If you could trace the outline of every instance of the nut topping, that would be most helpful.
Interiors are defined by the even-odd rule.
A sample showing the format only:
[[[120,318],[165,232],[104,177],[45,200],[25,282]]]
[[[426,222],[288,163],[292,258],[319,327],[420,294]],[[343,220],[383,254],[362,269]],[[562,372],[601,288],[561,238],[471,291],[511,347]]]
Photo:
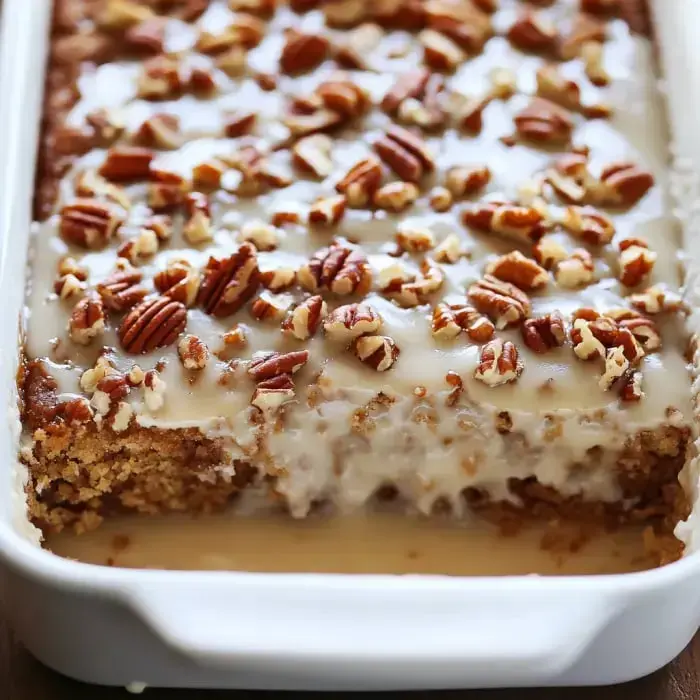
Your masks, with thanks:
[[[87,285],[72,274],[65,274],[54,281],[54,293],[62,300],[66,300],[81,293],[86,289]]]
[[[160,271],[155,274],[153,280],[155,288],[163,295],[182,303],[187,307],[191,307],[195,302],[200,285],[199,275],[186,259],[176,259],[171,262],[166,269]]]
[[[347,204],[347,200],[346,196],[342,194],[319,198],[311,205],[308,218],[310,224],[322,226],[331,226],[337,224],[344,216]]]
[[[259,284],[259,273],[254,247],[248,243],[244,243],[239,248],[237,252],[226,258],[220,259],[210,257],[204,270],[197,300],[207,314],[219,317],[231,315],[243,306],[255,293]]]
[[[446,176],[445,185],[452,195],[456,198],[468,197],[480,191],[490,182],[491,176],[491,172],[489,168],[485,166],[457,166],[449,169]]]
[[[291,310],[287,317],[283,322],[281,328],[284,333],[300,340],[306,340],[314,335],[327,314],[327,308],[326,304],[320,295],[315,295],[306,299]]]
[[[570,115],[565,109],[554,103],[542,98],[534,98],[528,106],[516,115],[514,121],[518,135],[526,139],[537,142],[556,144],[569,143],[574,125]]]
[[[353,345],[353,352],[362,362],[378,372],[382,372],[391,368],[397,360],[400,353],[399,349],[393,339],[387,336],[364,336],[356,339]]]
[[[201,339],[194,335],[184,335],[178,343],[178,355],[185,369],[196,371],[204,369],[209,359],[209,350],[207,346]]]
[[[542,317],[529,319],[525,320],[521,328],[523,340],[528,348],[535,352],[540,354],[548,352],[551,349],[562,346],[566,340],[566,328],[564,318],[557,310]]]
[[[386,184],[377,191],[374,196],[374,203],[378,208],[394,212],[400,212],[412,205],[418,198],[420,194],[419,189],[412,183],[399,181]]]
[[[96,295],[91,295],[83,298],[76,304],[71,314],[69,321],[69,331],[71,339],[76,343],[83,345],[87,345],[91,343],[93,339],[104,332],[105,328],[105,315],[102,300]]]
[[[456,263],[464,253],[462,247],[459,237],[455,234],[450,234],[433,250],[433,256],[436,262],[452,264]]]
[[[388,128],[385,135],[375,142],[374,147],[381,159],[403,180],[409,182],[418,182],[424,173],[434,170],[434,163],[432,155],[423,141],[412,133],[398,126],[393,126]]]
[[[458,66],[462,64],[466,59],[466,55],[459,45],[446,35],[432,29],[426,29],[421,31],[418,38],[423,47],[424,53],[424,61],[428,66],[437,71],[446,72],[454,72]]]
[[[274,294],[264,289],[253,301],[250,308],[251,315],[257,320],[262,321],[279,321],[285,316],[292,303],[292,299],[290,295],[280,295]]]
[[[106,159],[98,171],[101,176],[112,182],[126,182],[138,180],[147,180],[150,176],[150,169],[154,154],[150,149],[140,147],[122,146],[116,146],[109,149]]]
[[[260,273],[260,281],[263,286],[271,291],[276,292],[282,291],[292,286],[296,280],[296,272],[290,268],[276,268],[278,269],[268,270]]]
[[[382,320],[378,313],[370,305],[363,303],[341,306],[330,312],[323,322],[324,332],[331,340],[346,344],[361,336],[375,333],[381,328]]]
[[[657,314],[667,312],[676,312],[680,311],[686,313],[689,311],[688,306],[679,295],[671,291],[660,285],[654,285],[641,292],[630,295],[629,301],[632,306],[648,314]]]
[[[96,290],[107,308],[113,311],[121,312],[132,307],[143,300],[149,291],[140,284],[142,277],[141,270],[128,266],[122,269],[118,269],[107,277],[104,281],[96,285]]]
[[[508,31],[508,38],[511,44],[524,51],[536,53],[554,50],[557,38],[556,26],[544,19],[537,13],[529,11],[524,11]]]
[[[318,178],[324,178],[331,174],[333,167],[333,162],[331,157],[332,147],[332,141],[328,136],[321,134],[315,134],[301,139],[293,146],[292,150],[293,160],[296,166],[303,170],[312,174]]]
[[[163,55],[159,55],[145,62],[137,83],[137,93],[139,97],[148,100],[163,100],[175,97],[183,90],[183,84],[178,59]]]
[[[491,275],[501,280],[514,284],[521,289],[526,290],[540,289],[548,284],[549,278],[547,271],[533,260],[526,257],[518,251],[512,251],[511,253],[501,256],[489,264],[486,271]]]
[[[264,413],[269,414],[276,412],[284,405],[293,401],[295,396],[294,385],[290,374],[281,374],[259,382],[251,398],[251,405],[257,408]]]
[[[480,230],[510,238],[522,243],[534,243],[542,237],[545,229],[545,221],[542,213],[533,207],[525,207],[507,203],[493,201],[474,204],[463,212],[463,220],[466,225]]]
[[[433,232],[428,228],[413,225],[401,224],[396,234],[396,241],[401,250],[413,253],[420,252],[424,252],[433,248],[435,244]]]
[[[619,394],[622,401],[627,402],[639,402],[645,395],[642,386],[643,378],[642,373],[638,370],[632,370],[625,373],[619,382]]]
[[[158,348],[165,347],[174,343],[178,335],[184,331],[187,319],[186,307],[181,303],[166,297],[159,296],[145,300],[136,306],[126,315],[119,329],[118,335],[124,350],[131,354],[147,353]]]
[[[182,143],[182,136],[180,130],[180,119],[175,115],[163,113],[153,115],[144,121],[134,135],[134,140],[141,145],[151,147],[162,149],[178,149]]]
[[[519,323],[530,315],[531,307],[529,299],[526,294],[514,285],[500,280],[490,275],[485,275],[483,279],[476,282],[469,287],[467,295],[471,303],[481,312],[485,314],[495,322],[498,329],[502,329]]]
[[[371,157],[355,164],[336,185],[336,190],[347,197],[348,203],[351,207],[363,207],[368,205],[381,183],[382,171],[380,163],[375,158]]]
[[[589,206],[571,206],[566,209],[561,221],[562,226],[568,231],[587,243],[593,245],[605,245],[611,242],[615,232],[614,224],[611,219],[594,208]]]
[[[91,199],[77,199],[71,204],[64,206],[60,213],[61,217],[59,231],[61,236],[67,241],[85,248],[94,249],[103,247],[114,235],[124,219],[120,213],[110,205]]]
[[[361,295],[367,292],[371,283],[371,273],[365,254],[358,249],[337,241],[329,246],[318,251],[313,255],[309,262],[298,271],[298,281],[303,288],[313,293],[326,289],[338,295],[356,294]]]
[[[522,372],[524,367],[516,346],[511,342],[497,338],[492,340],[482,347],[479,360],[479,364],[474,373],[476,379],[492,387],[499,386],[516,381]]]
[[[213,236],[209,204],[207,197],[203,194],[198,192],[190,192],[185,199],[185,203],[188,216],[183,228],[183,234],[186,240],[193,245],[197,245],[212,240]]]
[[[398,264],[390,266],[381,271],[379,278],[379,288],[384,295],[392,299],[405,308],[411,308],[428,302],[429,295],[440,289],[444,281],[444,274],[441,268],[431,259],[426,257],[422,262],[417,276]]]
[[[329,47],[328,41],[320,35],[302,33],[295,30],[289,30],[280,58],[280,68],[283,73],[292,75],[307,72],[314,69],[324,61],[327,55]]]
[[[227,138],[236,138],[253,133],[257,120],[257,114],[254,112],[244,111],[242,112],[234,112],[226,114],[226,120],[224,126],[224,133]]]
[[[242,228],[239,237],[240,241],[247,241],[253,244],[258,251],[271,251],[277,248],[282,232],[274,226],[258,220],[254,220],[245,223]]]
[[[604,204],[623,206],[628,207],[637,203],[648,191],[654,184],[654,179],[651,173],[631,163],[623,162],[609,165],[603,170],[600,177],[602,188],[600,195]]]
[[[560,287],[569,289],[573,289],[588,285],[594,281],[594,263],[591,255],[586,249],[575,249],[570,256],[560,261],[555,270],[555,278]]]
[[[295,373],[305,365],[309,358],[309,352],[305,350],[286,353],[274,352],[261,352],[255,353],[248,367],[247,371],[249,375],[254,381],[259,382],[265,381],[281,375],[291,375]]]
[[[634,287],[640,284],[651,272],[653,268],[657,257],[656,254],[648,249],[648,245],[644,240],[633,238],[621,240],[619,246],[620,250],[619,261],[619,278],[622,284],[629,287]]]
[[[486,343],[493,337],[495,330],[493,323],[474,308],[465,304],[452,304],[440,303],[435,307],[432,317],[431,330],[434,337],[441,339],[454,339],[463,329],[472,341],[478,343]]]

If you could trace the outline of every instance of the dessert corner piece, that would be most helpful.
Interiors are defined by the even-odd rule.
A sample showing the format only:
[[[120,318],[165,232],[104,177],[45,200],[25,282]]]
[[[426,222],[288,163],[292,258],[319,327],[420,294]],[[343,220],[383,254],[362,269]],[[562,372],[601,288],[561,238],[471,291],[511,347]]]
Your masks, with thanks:
[[[676,261],[678,237],[666,197],[664,120],[655,91],[651,46],[624,21],[631,4],[614,0],[563,0],[529,3],[512,0],[386,0],[376,1],[179,0],[160,2],[59,0],[56,4],[35,208],[41,225],[28,300],[29,318],[21,379],[30,515],[43,530],[90,529],[112,512],[210,511],[248,493],[261,494],[300,518],[320,503],[347,512],[388,494],[418,512],[482,513],[506,522],[555,517],[608,526],[639,521],[667,534],[687,508],[678,480],[689,440],[690,397]]]

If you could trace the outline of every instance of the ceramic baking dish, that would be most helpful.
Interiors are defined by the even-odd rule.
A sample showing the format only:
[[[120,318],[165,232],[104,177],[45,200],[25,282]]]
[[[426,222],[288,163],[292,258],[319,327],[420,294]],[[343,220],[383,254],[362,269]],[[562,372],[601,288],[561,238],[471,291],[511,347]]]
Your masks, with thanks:
[[[398,689],[607,684],[639,677],[667,663],[682,650],[700,626],[700,554],[696,551],[695,515],[678,530],[688,544],[686,558],[667,567],[642,573],[610,576],[545,578],[537,577],[476,578],[309,575],[145,571],[98,567],[61,559],[39,548],[24,517],[22,474],[16,460],[18,430],[15,383],[17,364],[16,331],[22,305],[35,159],[51,2],[5,0],[0,55],[0,287],[2,291],[0,357],[0,402],[8,406],[7,425],[0,432],[0,547],[3,596],[7,618],[30,651],[46,664],[70,676],[101,684],[289,689]],[[700,106],[700,61],[695,51],[700,8],[694,0],[655,0],[657,34],[668,80],[666,84],[677,148],[688,160],[679,159],[673,180],[680,213],[685,223],[691,283],[696,278],[699,225],[694,208],[696,186],[692,164],[700,164],[700,148],[692,121]],[[697,308],[700,285],[690,287],[689,301]],[[689,322],[697,329],[700,317],[696,312]]]

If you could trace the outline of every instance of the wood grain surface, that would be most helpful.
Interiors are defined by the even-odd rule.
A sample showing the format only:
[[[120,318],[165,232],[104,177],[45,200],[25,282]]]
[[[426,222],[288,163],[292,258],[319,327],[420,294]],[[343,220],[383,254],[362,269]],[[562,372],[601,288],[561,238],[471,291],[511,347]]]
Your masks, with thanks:
[[[309,693],[293,693],[238,691],[196,691],[149,689],[142,695],[133,695],[122,689],[84,685],[67,679],[49,670],[33,659],[14,639],[8,628],[0,623],[0,700],[121,700],[141,697],[145,700],[193,700],[197,698],[204,700],[267,700],[283,696],[292,700],[308,697]],[[662,670],[644,679],[619,686],[602,688],[463,691],[369,694],[376,700],[397,700],[406,698],[413,700],[700,700],[700,634],[694,643],[674,662]],[[353,698],[368,697],[348,693],[331,694],[336,698]]]

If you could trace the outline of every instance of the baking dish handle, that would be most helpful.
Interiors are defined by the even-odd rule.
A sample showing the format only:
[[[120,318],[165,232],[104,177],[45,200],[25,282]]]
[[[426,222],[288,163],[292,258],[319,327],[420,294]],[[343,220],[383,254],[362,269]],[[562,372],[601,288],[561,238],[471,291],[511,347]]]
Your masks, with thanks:
[[[361,665],[373,668],[376,676],[414,678],[425,688],[426,669],[441,669],[435,687],[466,680],[476,684],[497,678],[500,686],[555,677],[573,665],[625,601],[611,599],[614,592],[596,587],[562,585],[565,581],[533,577],[494,580],[485,594],[483,581],[432,577],[370,577],[240,574],[234,588],[229,579],[213,574],[203,592],[201,584],[194,588],[182,581],[167,588],[145,585],[130,591],[131,605],[164,642],[200,664],[242,671],[262,664],[267,674],[298,672],[313,661],[314,676],[327,672],[332,679]]]

